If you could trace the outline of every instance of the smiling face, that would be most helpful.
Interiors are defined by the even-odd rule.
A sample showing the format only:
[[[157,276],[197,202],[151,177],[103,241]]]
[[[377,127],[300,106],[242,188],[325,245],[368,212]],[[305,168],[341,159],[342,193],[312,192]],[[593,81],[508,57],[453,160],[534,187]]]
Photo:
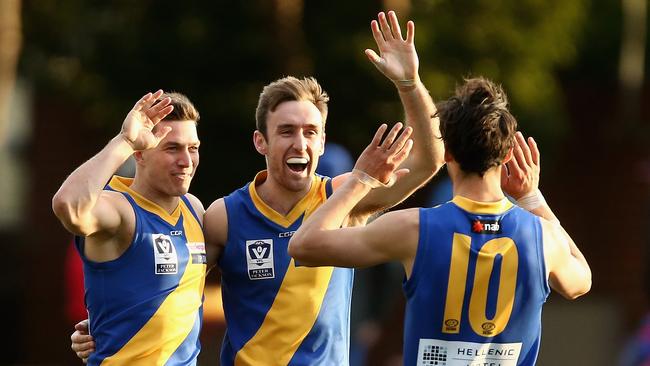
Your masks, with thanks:
[[[319,159],[323,152],[325,138],[323,117],[317,107],[310,101],[287,101],[278,105],[274,111],[269,111],[266,120],[267,126],[266,137],[259,131],[255,131],[254,140],[257,151],[266,156],[268,175],[268,180],[272,180],[285,189],[294,192],[303,192],[309,190]]]
[[[196,122],[189,120],[185,121],[161,121],[156,127],[156,129],[168,126],[172,129],[156,148],[136,153],[137,169],[136,176],[142,177],[146,184],[146,196],[154,199],[161,198],[178,197],[187,193],[192,179],[199,163],[199,156],[198,149],[200,144],[197,133]]]

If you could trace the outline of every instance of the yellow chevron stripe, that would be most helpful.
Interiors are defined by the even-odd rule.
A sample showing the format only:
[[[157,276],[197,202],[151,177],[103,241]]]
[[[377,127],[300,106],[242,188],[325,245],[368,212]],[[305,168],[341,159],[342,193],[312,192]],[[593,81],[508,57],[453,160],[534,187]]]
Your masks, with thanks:
[[[132,338],[114,355],[105,359],[101,364],[106,366],[119,365],[142,366],[163,365],[186,338],[193,327],[203,300],[203,291],[205,280],[206,264],[192,264],[189,258],[188,263],[177,288],[167,296],[160,307],[138,333]],[[180,209],[184,217],[184,230],[188,242],[204,243],[201,227],[182,200]]]
[[[131,196],[140,207],[159,216],[171,225],[175,225],[178,221],[181,212],[180,205],[170,214],[158,205],[131,189],[130,186],[132,183],[133,179],[118,176],[114,176],[109,183],[109,186],[117,191],[129,193]]]
[[[286,228],[290,226],[305,212],[309,209],[310,204],[317,202],[320,204],[319,196],[318,195],[321,190],[320,187],[324,187],[324,183],[326,180],[314,175],[310,189],[306,195],[298,202],[286,216],[279,213],[265,203],[259,196],[256,191],[255,186],[267,179],[267,171],[260,171],[255,177],[249,186],[249,193],[256,208],[266,217],[277,224]]]
[[[296,267],[293,258],[289,264],[281,286],[271,307],[258,331],[238,352],[235,359],[235,366],[248,366],[259,365],[262,359],[277,365],[287,365],[304,339],[312,329],[320,310],[333,272],[333,267]],[[301,201],[301,210],[298,214],[298,218],[305,211],[305,218],[326,200],[325,181],[317,177],[308,195],[310,199]]]

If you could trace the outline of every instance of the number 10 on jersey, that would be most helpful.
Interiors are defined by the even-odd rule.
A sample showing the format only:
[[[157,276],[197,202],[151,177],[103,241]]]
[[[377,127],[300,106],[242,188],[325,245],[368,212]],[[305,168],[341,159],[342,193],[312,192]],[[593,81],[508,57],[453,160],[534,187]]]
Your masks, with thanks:
[[[518,255],[516,246],[513,240],[505,237],[488,240],[480,249],[476,263],[474,279],[470,293],[469,314],[469,322],[473,331],[480,336],[489,337],[494,337],[503,331],[507,325],[513,308],[518,266]],[[472,237],[454,232],[450,269],[442,330],[443,333],[456,334],[460,332],[461,320],[466,287]],[[492,319],[486,318],[489,282],[497,255],[502,256],[500,273],[497,292],[496,311]]]

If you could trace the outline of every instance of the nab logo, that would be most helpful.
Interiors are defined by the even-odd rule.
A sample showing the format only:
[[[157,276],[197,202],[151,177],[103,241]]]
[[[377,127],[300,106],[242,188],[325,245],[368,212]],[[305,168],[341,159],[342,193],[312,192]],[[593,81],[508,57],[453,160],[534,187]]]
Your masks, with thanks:
[[[269,258],[271,248],[270,244],[263,241],[258,241],[248,246],[249,256],[250,254],[251,261],[261,266],[265,262],[264,260]]]
[[[174,251],[174,247],[171,241],[168,237],[162,235],[155,238],[154,239],[155,246],[157,251],[163,258],[168,259],[173,255]]]
[[[476,219],[471,222],[471,230],[473,233],[486,234],[497,234],[501,233],[501,227],[500,220],[486,220]]]

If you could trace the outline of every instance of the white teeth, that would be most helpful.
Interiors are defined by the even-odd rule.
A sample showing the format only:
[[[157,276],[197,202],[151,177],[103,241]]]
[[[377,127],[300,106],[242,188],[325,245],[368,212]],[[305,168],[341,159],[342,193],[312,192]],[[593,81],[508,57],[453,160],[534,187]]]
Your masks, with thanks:
[[[307,158],[303,158],[293,157],[288,159],[287,159],[286,163],[289,164],[306,164],[308,163],[308,159]]]

